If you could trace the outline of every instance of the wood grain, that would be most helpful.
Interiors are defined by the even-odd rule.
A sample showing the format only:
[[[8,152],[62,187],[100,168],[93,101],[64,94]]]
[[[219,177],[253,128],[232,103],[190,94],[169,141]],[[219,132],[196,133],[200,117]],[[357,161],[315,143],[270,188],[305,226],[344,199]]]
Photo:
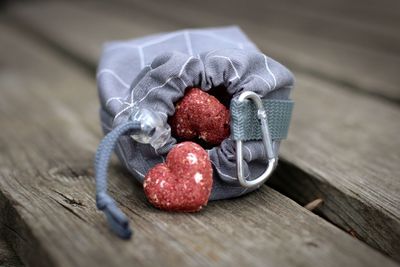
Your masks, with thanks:
[[[92,63],[97,62],[102,43],[107,40],[123,39],[146,34],[141,26],[145,25],[149,29],[149,33],[172,30],[184,27],[203,27],[219,25],[236,24],[242,27],[249,36],[267,54],[289,66],[296,73],[305,73],[341,84],[350,90],[365,92],[400,104],[400,76],[396,74],[400,66],[400,37],[397,30],[400,24],[395,15],[379,14],[393,19],[381,26],[373,21],[356,19],[357,9],[352,13],[338,17],[337,13],[344,14],[341,9],[335,12],[340,3],[333,6],[326,4],[310,4],[315,10],[295,1],[275,1],[271,2],[259,1],[201,1],[203,2],[173,0],[168,2],[164,1],[118,0],[118,4],[112,4],[108,1],[96,1],[95,3],[79,1],[78,5],[84,9],[100,12],[87,12],[74,8],[71,4],[55,3],[24,5],[9,10],[14,17],[19,18],[18,22],[32,28],[40,28],[39,34],[44,31],[58,38],[53,39],[59,47],[67,47],[69,52]],[[363,5],[362,10],[369,9]]]
[[[95,149],[101,135],[98,125],[97,110],[98,106],[94,80],[81,71],[77,65],[5,26],[0,26],[0,50],[9,52],[0,54],[0,86],[2,93],[0,100],[0,123],[5,126],[0,133],[0,197],[2,222],[12,233],[8,237],[14,248],[29,266],[125,266],[129,265],[152,266],[207,266],[211,265],[228,266],[321,266],[349,265],[354,266],[397,266],[391,260],[333,226],[267,186],[249,196],[234,200],[213,202],[204,211],[194,214],[176,214],[161,212],[151,207],[146,201],[141,187],[114,160],[111,169],[110,190],[131,220],[136,231],[133,240],[126,242],[115,237],[107,230],[104,218],[95,208],[92,162]]]
[[[269,183],[303,205],[317,198],[323,198],[324,204],[318,210],[324,216],[347,231],[354,231],[358,237],[374,247],[386,252],[395,258],[400,260],[400,209],[400,181],[398,177],[400,170],[400,141],[397,137],[400,131],[400,112],[399,108],[369,97],[336,88],[332,85],[321,80],[307,78],[297,75],[297,89],[294,93],[296,106],[289,137],[281,147],[282,165],[277,174]]]
[[[104,10],[104,6],[100,3],[86,3],[83,1],[80,3],[67,3],[66,2],[47,2],[25,3],[21,5],[10,6],[8,12],[11,17],[17,18],[14,23],[24,26],[31,25],[35,27],[29,27],[34,34],[47,40],[64,53],[73,58],[80,61],[84,64],[93,66],[97,65],[103,44],[108,41],[137,37],[162,31],[169,31],[178,29],[179,25],[174,25],[170,23],[152,23],[153,19],[146,14],[139,12],[131,13],[128,20],[123,16],[118,16],[112,15],[116,6],[107,6],[107,10]],[[107,12],[111,14],[111,18],[108,18]],[[49,40],[48,36],[54,37]],[[98,12],[99,8],[102,12]]]
[[[143,35],[142,24],[152,32],[166,31],[184,27],[192,27],[239,24],[260,48],[273,57],[286,64],[294,71],[306,73],[343,84],[351,90],[361,91],[396,102],[400,102],[400,91],[398,86],[400,78],[396,71],[400,65],[399,51],[393,49],[400,47],[397,30],[400,24],[395,15],[377,13],[382,17],[392,20],[380,27],[370,27],[366,19],[353,21],[355,16],[368,8],[364,6],[360,12],[353,6],[354,11],[343,18],[337,18],[337,13],[344,14],[342,10],[328,5],[315,4],[311,6],[325,6],[315,11],[311,9],[305,13],[307,6],[300,8],[304,3],[286,3],[257,1],[235,2],[214,1],[210,2],[204,1],[199,5],[189,1],[158,1],[120,0],[118,5],[111,5],[108,1],[92,4],[79,1],[79,5],[88,10],[100,10],[100,12],[84,12],[67,4],[53,3],[26,5],[10,10],[13,15],[20,18],[19,22],[30,26],[39,27],[57,38],[61,47],[68,47],[69,52],[93,63],[97,61],[102,42],[114,39],[125,39],[129,36]],[[108,10],[113,15],[111,19],[103,15],[101,11]],[[328,17],[327,11],[335,12]],[[67,27],[62,31],[58,31],[60,27]],[[85,23],[78,22],[86,18]],[[103,27],[95,27],[100,23]],[[53,23],[46,23],[49,19]],[[237,6],[241,3],[246,6]],[[292,8],[287,8],[289,4]]]
[[[324,204],[318,211],[322,216],[376,248],[400,260],[400,201],[398,193],[400,189],[399,173],[400,145],[397,137],[400,130],[399,108],[395,105],[358,93],[343,85],[341,81],[335,83],[300,72],[296,72],[297,84],[294,94],[296,107],[288,141],[283,144],[281,152],[282,163],[271,184],[301,204],[305,204],[321,196],[324,200]],[[100,41],[115,38],[137,37],[140,33],[162,31],[179,27],[201,25],[227,21],[221,13],[218,17],[211,12],[205,13],[201,9],[193,11],[188,10],[183,17],[189,22],[179,22],[182,18],[169,18],[151,15],[141,12],[126,9],[121,12],[121,7],[98,4],[94,5],[89,2],[75,7],[71,4],[55,3],[38,4],[34,6],[23,6],[12,11],[18,19],[55,46],[60,47],[79,57],[84,54],[93,56],[84,60],[94,68],[100,47]],[[249,22],[249,31],[261,48],[271,44],[260,31],[252,29],[254,22]],[[176,12],[183,12],[179,7],[169,8],[159,4],[168,15],[178,17]],[[52,24],[46,22],[55,15],[44,15],[38,11],[53,14],[59,14],[59,20],[55,19]],[[361,73],[353,77],[367,77],[370,73],[357,69]],[[113,30],[101,30],[106,28],[112,24]],[[277,46],[285,46],[284,41]],[[291,44],[299,44],[291,40]],[[315,60],[322,61],[318,56]],[[136,27],[141,28],[136,33]],[[59,32],[59,27],[65,30]]]
[[[332,12],[336,9],[326,2],[317,4],[313,1],[300,2],[296,1],[259,1],[255,0],[245,1],[184,1],[178,0],[162,1],[118,0],[133,8],[142,8],[153,18],[160,18],[180,24],[184,27],[199,27],[232,24],[236,24],[242,27],[251,39],[255,41],[260,48],[268,54],[291,67],[296,72],[303,72],[345,85],[351,89],[382,97],[400,103],[399,78],[396,71],[400,66],[400,36],[397,30],[400,26],[400,21],[396,20],[382,26],[367,19],[355,19],[353,13],[362,13],[364,9],[369,9],[365,3],[360,3],[362,10],[345,15],[341,12]],[[371,4],[369,8],[370,13],[378,12],[382,9]],[[347,3],[342,2],[333,6],[347,7]],[[400,6],[392,1],[392,6],[400,10]],[[386,5],[382,2],[380,6]]]

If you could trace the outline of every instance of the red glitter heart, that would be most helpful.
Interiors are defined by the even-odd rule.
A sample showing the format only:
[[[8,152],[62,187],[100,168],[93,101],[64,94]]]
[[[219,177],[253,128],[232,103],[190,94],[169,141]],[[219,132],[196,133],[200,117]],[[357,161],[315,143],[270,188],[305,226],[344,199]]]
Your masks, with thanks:
[[[230,135],[230,125],[229,127],[230,115],[229,110],[213,96],[197,88],[192,88],[187,90],[184,97],[176,104],[174,115],[170,118],[169,123],[171,125],[172,133],[175,137],[181,138],[185,140],[191,140],[197,137],[212,145],[218,145]]]
[[[197,211],[207,204],[211,190],[213,181],[212,176],[212,167],[207,153],[202,147],[195,143],[191,142],[184,142],[175,146],[168,154],[165,163],[158,164],[149,171],[146,176],[143,184],[145,193],[148,200],[156,207],[164,210],[173,211],[179,211],[192,212]]]

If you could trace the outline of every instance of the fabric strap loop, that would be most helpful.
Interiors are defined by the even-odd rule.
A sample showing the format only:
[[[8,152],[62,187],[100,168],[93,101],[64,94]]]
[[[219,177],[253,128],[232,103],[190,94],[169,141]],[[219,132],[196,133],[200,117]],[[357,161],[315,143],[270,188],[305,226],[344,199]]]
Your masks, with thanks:
[[[231,133],[234,140],[240,140],[244,141],[255,140],[262,140],[262,133],[257,114],[257,108],[252,101],[246,100],[242,102],[238,101],[238,99],[233,99],[230,106],[231,118]],[[294,102],[290,100],[263,99],[263,105],[266,111],[268,120],[268,126],[272,140],[277,140],[286,139],[288,133]]]

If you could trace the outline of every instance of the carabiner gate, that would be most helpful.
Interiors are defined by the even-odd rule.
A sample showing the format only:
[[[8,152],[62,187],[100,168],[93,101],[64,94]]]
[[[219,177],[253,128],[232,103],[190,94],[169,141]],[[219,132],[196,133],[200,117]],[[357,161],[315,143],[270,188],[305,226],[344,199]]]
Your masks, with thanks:
[[[247,99],[251,99],[255,104],[258,110],[257,115],[261,123],[262,137],[262,141],[267,154],[268,166],[266,170],[260,176],[253,180],[245,180],[243,173],[243,159],[242,146],[243,148],[242,140],[236,140],[236,151],[237,173],[239,182],[242,186],[246,188],[250,188],[257,187],[263,184],[270,176],[277,165],[278,159],[274,152],[270,132],[268,126],[268,121],[267,114],[264,108],[263,103],[259,95],[251,91],[246,91],[241,94],[238,99],[239,102],[243,102]]]

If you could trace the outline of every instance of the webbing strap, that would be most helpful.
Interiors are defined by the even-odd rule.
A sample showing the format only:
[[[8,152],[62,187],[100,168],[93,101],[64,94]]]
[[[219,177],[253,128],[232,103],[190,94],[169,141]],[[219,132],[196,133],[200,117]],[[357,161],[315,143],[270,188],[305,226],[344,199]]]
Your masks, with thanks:
[[[262,140],[262,134],[260,124],[257,114],[257,109],[254,103],[249,100],[245,100],[242,102],[237,99],[233,99],[230,106],[231,118],[231,130],[234,140],[240,140],[244,141],[255,140]],[[294,103],[292,100],[285,100],[263,99],[263,105],[267,114],[267,117],[269,129],[272,140],[276,140],[285,139],[287,136]]]

